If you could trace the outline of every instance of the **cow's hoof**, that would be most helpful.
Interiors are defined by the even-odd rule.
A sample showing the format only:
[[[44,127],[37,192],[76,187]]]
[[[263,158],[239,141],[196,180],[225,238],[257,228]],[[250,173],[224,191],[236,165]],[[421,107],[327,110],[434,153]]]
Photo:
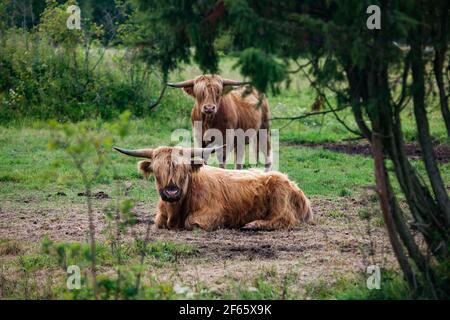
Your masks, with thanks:
[[[190,231],[198,231],[202,230],[201,226],[199,224],[195,223],[189,224],[191,223],[186,223],[185,226],[185,230]]]
[[[155,224],[151,227],[151,230],[156,232],[157,231],[164,229],[167,229],[167,227],[163,225],[159,225]]]
[[[241,228],[241,230],[246,231],[257,231],[261,230],[260,226],[257,223],[251,222],[249,223],[248,223]]]

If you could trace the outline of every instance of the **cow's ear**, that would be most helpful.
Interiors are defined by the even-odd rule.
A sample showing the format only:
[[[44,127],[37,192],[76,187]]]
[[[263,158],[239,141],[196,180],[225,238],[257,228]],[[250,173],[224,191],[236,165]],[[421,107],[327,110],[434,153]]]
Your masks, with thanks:
[[[189,87],[183,87],[183,91],[187,94],[193,97],[194,97],[193,87],[191,86],[187,86]]]
[[[206,164],[204,160],[205,159],[196,158],[191,160],[191,167],[193,172],[197,172],[200,168]]]
[[[152,173],[151,162],[150,160],[145,160],[138,162],[138,169],[145,177],[146,179]]]

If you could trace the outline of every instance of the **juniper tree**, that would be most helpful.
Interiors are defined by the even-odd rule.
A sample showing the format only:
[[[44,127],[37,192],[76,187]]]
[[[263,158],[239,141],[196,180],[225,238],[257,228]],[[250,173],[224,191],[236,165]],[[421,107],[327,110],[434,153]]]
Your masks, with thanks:
[[[434,83],[426,80],[434,75],[436,81],[443,117],[449,129],[448,92],[448,29],[449,5],[447,0],[418,1],[388,0],[366,1],[356,0],[327,1],[323,0],[286,1],[270,0],[199,0],[195,1],[167,0],[141,1],[137,3],[139,21],[144,27],[138,42],[147,61],[159,64],[165,76],[181,62],[193,59],[204,72],[218,72],[219,55],[213,43],[222,34],[231,35],[233,49],[238,56],[238,65],[242,74],[250,78],[257,89],[277,91],[281,82],[290,78],[292,62],[309,61],[304,65],[298,63],[299,69],[305,70],[313,79],[311,84],[325,92],[332,92],[337,96],[338,109],[351,108],[360,134],[371,142],[374,156],[377,189],[392,246],[409,286],[416,294],[425,293],[434,297],[442,297],[449,289],[439,268],[449,264],[450,200],[436,160],[427,114],[427,93],[434,89]],[[427,175],[425,179],[418,174],[405,154],[405,141],[402,129],[402,110],[412,103],[423,160]],[[381,29],[369,30],[365,24],[368,17],[366,10],[369,5],[378,5],[381,10]],[[391,176],[395,176],[408,205],[410,215],[404,215],[391,185]],[[417,229],[426,241],[428,254],[421,250],[414,235]],[[386,157],[393,162],[393,174],[387,171]]]

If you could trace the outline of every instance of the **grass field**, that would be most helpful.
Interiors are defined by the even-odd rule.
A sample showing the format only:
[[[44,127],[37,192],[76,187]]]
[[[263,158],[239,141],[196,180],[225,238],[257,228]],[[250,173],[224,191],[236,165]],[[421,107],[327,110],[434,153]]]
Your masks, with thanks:
[[[395,298],[391,285],[403,286],[392,272],[397,268],[385,231],[374,191],[373,164],[371,158],[360,155],[349,155],[318,148],[303,147],[302,143],[339,142],[353,137],[329,114],[294,122],[274,121],[271,128],[280,129],[279,170],[289,175],[310,198],[316,219],[316,225],[301,226],[291,231],[247,233],[235,230],[221,230],[211,233],[200,231],[188,232],[152,231],[146,253],[143,282],[145,287],[139,298],[227,298],[272,299],[307,298]],[[89,260],[82,254],[87,237],[87,218],[81,180],[70,159],[61,151],[48,149],[52,131],[46,122],[27,119],[0,126],[0,298],[79,298],[90,297],[86,290],[76,291],[65,290],[66,266],[71,263],[79,265],[86,274]],[[111,151],[106,165],[96,181],[93,192],[99,196],[94,201],[95,220],[99,242],[98,256],[101,292],[104,298],[114,297],[114,275],[119,265],[111,251],[111,222],[105,218],[108,207],[125,197],[133,200],[135,206],[131,210],[136,222],[123,236],[121,258],[124,287],[139,263],[138,239],[144,236],[147,220],[153,221],[157,199],[153,178],[146,182],[136,171],[136,161]],[[174,144],[169,138],[174,129],[190,128],[189,113],[192,102],[177,89],[168,92],[171,101],[178,101],[176,106],[163,104],[145,119],[132,119],[128,135],[123,138],[114,136],[115,144],[131,148]],[[278,96],[269,96],[272,114],[276,116],[296,115],[308,111],[316,96],[301,78]],[[372,264],[380,265],[385,271],[383,290],[374,293],[365,288],[365,268]],[[437,142],[446,143],[445,129],[438,112],[432,111],[432,132]],[[412,115],[404,110],[406,140],[414,141],[416,135]],[[171,75],[174,81],[198,74],[197,68],[189,67]],[[237,77],[230,60],[225,60],[222,69],[225,77]],[[444,180],[450,183],[450,164],[440,165]],[[45,250],[49,247],[64,249],[64,262],[59,259],[61,251]],[[355,127],[350,114],[344,115],[345,122]],[[420,171],[424,170],[421,161],[414,160],[414,166]],[[132,297],[132,293],[120,292],[122,298]],[[402,290],[397,291],[398,297],[405,297]],[[126,184],[126,192],[120,187]]]

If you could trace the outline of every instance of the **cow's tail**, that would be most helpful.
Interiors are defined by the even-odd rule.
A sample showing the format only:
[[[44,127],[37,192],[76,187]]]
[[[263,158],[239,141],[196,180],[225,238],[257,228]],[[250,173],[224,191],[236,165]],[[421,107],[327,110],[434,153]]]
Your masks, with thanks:
[[[293,203],[294,205],[300,221],[309,223],[313,223],[313,213],[311,207],[310,201],[304,194],[297,186],[293,186],[295,187],[295,191],[293,193]]]

